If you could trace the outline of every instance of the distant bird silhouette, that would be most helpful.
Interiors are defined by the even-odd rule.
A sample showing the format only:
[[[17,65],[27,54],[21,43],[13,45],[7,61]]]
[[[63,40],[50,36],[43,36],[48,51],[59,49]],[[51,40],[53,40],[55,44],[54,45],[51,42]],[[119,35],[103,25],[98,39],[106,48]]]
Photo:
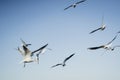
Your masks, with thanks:
[[[75,3],[65,8],[64,10],[66,10],[71,7],[75,8],[78,4],[86,1],[87,0],[82,0],[80,1]]]
[[[99,30],[103,31],[106,27],[107,26],[103,23],[104,15],[102,18],[102,23],[101,27],[90,32],[89,34],[91,34]]]
[[[22,45],[26,46],[27,47],[30,45],[32,44],[26,44],[25,41],[24,41],[21,39],[20,39],[22,43]]]
[[[96,47],[91,47],[87,49],[92,50],[94,50],[102,48],[108,50],[112,50],[112,46],[111,48],[112,42],[117,38],[117,34],[110,42],[104,45],[103,45]]]
[[[73,56],[76,54],[74,53],[72,54],[63,61],[63,63],[60,63],[52,66],[51,68],[61,65],[62,65],[63,67],[67,65],[65,64],[67,60],[68,60]]]
[[[17,49],[21,54],[23,56],[23,60],[19,63],[24,63],[24,68],[26,64],[26,63],[35,62],[38,60],[32,58],[32,57],[34,53],[39,51],[40,50],[42,49],[40,48],[32,52],[25,46],[24,45],[22,46],[23,50],[21,50],[18,46],[18,49]]]

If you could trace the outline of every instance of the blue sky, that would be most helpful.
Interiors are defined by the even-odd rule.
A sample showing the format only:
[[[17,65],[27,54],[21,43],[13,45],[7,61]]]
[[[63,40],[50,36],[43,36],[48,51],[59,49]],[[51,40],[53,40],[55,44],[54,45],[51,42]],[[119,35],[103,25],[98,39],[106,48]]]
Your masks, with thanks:
[[[120,15],[119,17],[120,11],[119,12],[120,4],[120,0],[89,0],[79,5],[75,8],[70,8],[64,12],[64,8],[80,0],[10,0],[0,0],[0,36],[1,38],[0,45],[1,43],[0,50],[1,55],[0,58],[1,67],[0,65],[1,72],[0,70],[0,80],[37,80],[120,80],[120,49],[118,48],[114,51],[106,51],[103,49],[101,49],[94,51],[87,50],[88,47],[94,46],[98,46],[106,43],[113,39],[115,35],[120,29]],[[27,65],[24,69],[22,64],[18,64],[22,60],[22,56],[14,49],[21,45],[20,37],[27,42],[33,45],[29,47],[31,50],[35,50],[47,43],[50,44],[47,46],[53,50],[51,51],[46,51],[46,53],[40,56],[40,64],[34,63],[27,64]],[[68,56],[75,52],[76,54],[71,59],[71,60],[67,62],[67,66],[63,68],[61,66],[51,69],[50,67],[55,64],[61,62]],[[100,27],[102,19],[104,13],[104,22],[107,27],[103,32],[99,31],[95,33],[90,35],[89,32],[99,27]],[[113,45],[120,45],[120,35],[113,43]],[[105,54],[102,57],[101,54]]]

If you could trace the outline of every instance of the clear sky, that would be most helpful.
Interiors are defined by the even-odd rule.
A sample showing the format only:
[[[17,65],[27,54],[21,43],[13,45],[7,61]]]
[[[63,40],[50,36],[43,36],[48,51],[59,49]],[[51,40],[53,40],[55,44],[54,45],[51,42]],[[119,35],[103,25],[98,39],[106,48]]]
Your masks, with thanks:
[[[87,48],[93,46],[97,46],[108,43],[116,34],[120,29],[120,0],[88,0],[84,3],[80,4],[75,8],[70,8],[64,12],[64,8],[65,8],[75,2],[80,0],[0,0],[0,43],[0,80],[120,80],[120,48],[117,48],[113,51],[108,51],[101,49],[93,51],[87,50]],[[22,60],[22,56],[14,49],[21,45],[20,37],[21,38],[28,43],[33,44],[29,47],[31,51],[35,50],[48,43],[48,47],[52,49],[52,51],[46,51],[46,53],[40,56],[40,64],[34,63],[27,64],[25,68],[23,68],[23,64],[18,64]],[[63,68],[60,66],[53,69],[49,68],[55,64],[61,62],[68,56],[75,52],[76,54],[67,62],[67,66]],[[100,27],[103,14],[104,16],[104,22],[107,27],[104,31],[99,31],[95,33],[90,35],[89,32],[99,27]],[[120,45],[120,35],[113,43],[113,45]]]

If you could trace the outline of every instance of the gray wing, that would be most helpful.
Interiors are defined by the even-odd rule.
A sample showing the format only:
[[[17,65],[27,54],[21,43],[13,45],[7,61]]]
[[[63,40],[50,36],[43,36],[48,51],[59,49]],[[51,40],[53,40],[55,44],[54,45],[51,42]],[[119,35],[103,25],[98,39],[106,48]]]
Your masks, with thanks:
[[[53,65],[51,68],[61,65],[63,65],[61,63],[59,64]]]
[[[25,55],[29,55],[27,54],[33,55],[29,53],[32,52],[25,46],[23,44],[23,49],[25,53]]]
[[[25,41],[24,41],[21,39],[20,39],[23,44],[23,45],[27,47],[28,46],[32,44],[26,44]]]
[[[117,37],[117,34],[116,36],[107,44],[111,44]]]
[[[21,39],[20,39],[24,46],[25,45],[26,45],[25,41],[24,41]]]
[[[73,6],[71,5],[67,7],[63,10],[66,10],[71,7]]]
[[[37,52],[47,47],[49,45],[47,44],[38,49],[32,52],[33,53]]]
[[[89,34],[91,34],[101,29],[102,28],[97,28],[99,29],[96,29],[90,32]]]
[[[65,59],[63,63],[64,63],[68,60],[73,56],[76,55],[74,53],[72,54],[68,57]]]
[[[78,4],[86,1],[87,0],[82,0],[76,3],[77,4]]]
[[[49,45],[47,44],[45,45],[40,48],[41,50],[47,47]]]
[[[99,49],[105,47],[103,46],[100,46],[96,47],[91,47],[87,49],[94,50]]]
[[[25,56],[24,52],[20,50],[19,46],[17,49],[21,54],[23,56]]]

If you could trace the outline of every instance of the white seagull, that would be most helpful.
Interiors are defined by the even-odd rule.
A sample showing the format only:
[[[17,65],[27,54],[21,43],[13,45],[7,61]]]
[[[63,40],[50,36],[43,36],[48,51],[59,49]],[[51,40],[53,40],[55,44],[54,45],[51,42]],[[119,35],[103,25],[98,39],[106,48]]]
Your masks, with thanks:
[[[27,47],[32,44],[26,44],[26,42],[21,39],[20,39],[22,43],[22,45],[26,46]]]
[[[75,3],[65,8],[64,10],[66,10],[71,7],[75,8],[78,4],[86,1],[87,0],[82,0],[80,1]]]
[[[102,23],[101,27],[90,32],[89,34],[91,34],[99,30],[103,31],[106,27],[107,26],[103,23],[104,15],[102,18]]]
[[[17,49],[21,54],[23,57],[23,61],[22,59],[21,63],[24,63],[24,68],[25,66],[25,64],[28,63],[32,62],[36,62],[37,60],[32,58],[33,54],[38,51],[40,50],[40,48],[32,52],[25,46],[24,45],[22,46],[23,50],[21,50],[18,46],[18,49]]]
[[[73,56],[76,54],[74,53],[72,54],[63,61],[63,63],[59,63],[55,65],[54,64],[51,68],[61,65],[62,65],[63,67],[67,65],[65,64],[67,60],[68,60]]]
[[[94,50],[102,48],[108,50],[112,50],[112,46],[111,48],[112,42],[117,38],[117,34],[110,42],[104,45],[103,45],[96,47],[91,47],[87,49],[92,50]]]

